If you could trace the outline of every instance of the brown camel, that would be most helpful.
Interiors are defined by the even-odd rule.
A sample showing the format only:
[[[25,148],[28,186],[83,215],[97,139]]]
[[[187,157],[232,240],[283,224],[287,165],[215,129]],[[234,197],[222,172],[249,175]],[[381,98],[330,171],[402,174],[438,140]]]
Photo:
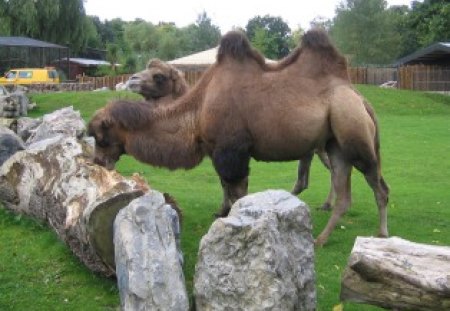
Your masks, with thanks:
[[[131,105],[123,101],[112,102],[95,114],[89,125],[89,133],[97,139],[96,162],[111,168],[124,152],[143,162],[172,169],[183,168],[188,169],[197,166],[206,155],[210,156],[221,181],[224,196],[220,216],[226,216],[232,204],[247,193],[250,157],[264,161],[281,161],[300,160],[310,162],[315,150],[326,150],[331,166],[333,187],[336,192],[335,206],[327,225],[315,241],[319,246],[325,243],[342,215],[346,212],[351,202],[350,184],[351,170],[353,166],[362,172],[375,195],[380,215],[379,236],[388,236],[386,207],[388,198],[388,188],[381,174],[378,126],[372,110],[368,110],[362,97],[356,92],[348,81],[346,61],[331,44],[325,33],[313,29],[303,37],[301,46],[274,67],[265,63],[264,58],[251,47],[247,39],[240,32],[230,32],[222,38],[216,63],[209,68],[195,87],[186,94],[173,102],[154,109],[143,103]]]
[[[133,75],[129,80],[129,88],[134,92],[142,95],[148,103],[154,106],[171,103],[170,102],[183,95],[188,91],[189,87],[182,73],[173,66],[158,59],[151,59],[148,63],[146,69]],[[296,196],[308,188],[310,163],[306,163],[299,161],[298,177],[293,189],[291,192]],[[325,210],[331,209],[334,196],[331,190],[326,201],[321,208]],[[325,151],[316,151],[323,164],[329,169],[329,162]],[[267,65],[266,69],[271,71],[278,70],[276,64],[272,63]]]
[[[146,69],[133,75],[129,80],[129,88],[134,92],[141,94],[149,104],[155,105],[165,104],[172,101],[186,93],[189,87],[182,73],[174,67],[158,59],[151,59],[148,63]]]

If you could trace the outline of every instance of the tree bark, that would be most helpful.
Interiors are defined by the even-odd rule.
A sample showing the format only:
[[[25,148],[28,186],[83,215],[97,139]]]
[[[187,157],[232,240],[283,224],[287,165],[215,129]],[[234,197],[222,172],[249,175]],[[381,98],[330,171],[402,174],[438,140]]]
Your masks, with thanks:
[[[397,310],[450,310],[450,247],[428,245],[410,242],[396,237],[386,239],[357,237],[356,241],[343,277],[341,287],[341,300],[372,304],[385,308]]]
[[[39,142],[31,146],[26,150],[18,152],[8,159],[0,169],[0,199],[5,207],[16,212],[26,214],[47,222],[80,260],[91,270],[109,276],[113,275],[115,271],[113,237],[113,222],[118,211],[129,204],[132,200],[144,194],[150,187],[139,177],[128,179],[113,171],[108,171],[102,167],[91,163],[92,151],[91,145],[73,137],[57,136]]]

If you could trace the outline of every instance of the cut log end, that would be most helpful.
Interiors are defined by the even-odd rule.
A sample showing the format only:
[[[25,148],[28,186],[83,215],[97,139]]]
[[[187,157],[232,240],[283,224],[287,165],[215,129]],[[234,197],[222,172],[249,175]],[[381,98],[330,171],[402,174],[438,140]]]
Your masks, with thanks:
[[[89,241],[94,248],[98,255],[111,270],[115,271],[114,249],[113,236],[113,228],[114,220],[119,211],[130,203],[134,199],[143,195],[143,191],[133,191],[135,192],[121,193],[99,204],[92,211],[87,222],[87,229]]]
[[[396,237],[386,239],[358,237],[355,243],[342,279],[340,300],[371,304],[389,309],[400,310],[450,310],[450,247],[428,245],[410,242]]]

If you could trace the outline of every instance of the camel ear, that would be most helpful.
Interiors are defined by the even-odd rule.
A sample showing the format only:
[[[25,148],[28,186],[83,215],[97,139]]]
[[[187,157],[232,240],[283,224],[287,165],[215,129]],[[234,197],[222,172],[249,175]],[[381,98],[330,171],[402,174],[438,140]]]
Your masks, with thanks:
[[[152,60],[151,58],[147,64],[147,69],[151,68],[152,67],[161,67],[162,62],[160,62],[162,61],[156,58],[153,58]]]
[[[177,96],[175,97],[178,97],[184,94],[187,88],[187,86],[184,80],[184,74],[178,70],[176,69],[171,69],[171,77],[173,81],[173,94]]]

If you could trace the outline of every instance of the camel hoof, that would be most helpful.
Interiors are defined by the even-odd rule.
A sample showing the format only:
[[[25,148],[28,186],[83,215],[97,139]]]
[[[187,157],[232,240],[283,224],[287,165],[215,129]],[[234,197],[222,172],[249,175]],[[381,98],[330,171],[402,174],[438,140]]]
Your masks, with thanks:
[[[296,196],[303,192],[303,191],[307,188],[302,185],[296,184],[293,188],[291,192],[292,195]]]
[[[327,241],[327,239],[319,236],[318,238],[314,240],[315,247],[319,247],[322,248],[325,244]]]
[[[301,193],[301,189],[297,189],[297,187],[294,187],[294,188],[291,192],[292,195],[296,196],[300,194]]]
[[[332,208],[331,204],[327,203],[325,203],[321,206],[323,207],[318,208],[318,210],[325,211],[331,211],[332,209]]]

